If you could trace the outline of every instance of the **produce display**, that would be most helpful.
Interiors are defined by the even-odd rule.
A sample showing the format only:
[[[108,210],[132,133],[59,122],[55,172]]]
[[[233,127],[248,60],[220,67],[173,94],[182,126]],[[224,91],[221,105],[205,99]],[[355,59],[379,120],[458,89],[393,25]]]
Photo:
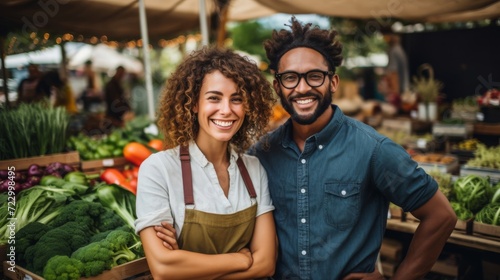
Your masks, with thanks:
[[[490,184],[487,178],[481,176],[473,175],[469,175],[467,176],[458,178],[454,184],[454,196],[457,202],[462,204],[465,208],[469,210],[473,213],[476,213],[489,203],[492,197],[494,189]]]
[[[100,181],[99,175],[87,175],[80,171],[69,168],[60,163],[52,163],[45,167],[33,165],[29,168],[30,175],[39,175],[39,182],[28,188],[18,189],[0,194],[0,244],[7,244],[11,234],[7,219],[9,203],[6,202],[14,195],[16,199],[16,210],[14,216],[10,217],[16,220],[16,261],[22,267],[47,279],[78,279],[97,275],[118,265],[143,257],[144,253],[139,237],[134,233],[135,209],[135,196],[132,190],[116,184],[110,184]],[[133,174],[133,168],[129,172]]]
[[[53,162],[44,167],[43,167],[35,163],[31,164],[27,170],[23,171],[16,171],[13,178],[9,178],[9,172],[6,170],[0,170],[0,192],[8,192],[9,182],[11,181],[15,182],[14,187],[16,192],[20,191],[45,182],[51,178],[56,178],[58,179],[66,176],[72,182],[76,182],[73,177],[80,176],[75,174],[79,174],[82,172],[76,172],[74,167],[65,163],[57,162]],[[40,182],[43,176],[44,182]],[[80,183],[85,183],[85,181],[81,181]]]
[[[457,143],[452,145],[452,149],[456,150],[469,151],[475,151],[481,142],[478,139],[473,138],[469,139],[463,140]]]
[[[18,108],[10,110],[0,110],[0,142],[0,160],[14,159],[59,153],[65,151],[67,135],[66,137],[69,121],[69,116],[64,107],[51,107],[43,103],[33,103],[31,104],[21,104]]]
[[[474,158],[468,161],[467,162],[467,166],[472,167],[482,167],[494,169],[500,169],[500,146],[488,147],[483,144],[478,144],[476,150],[474,154]]]
[[[417,154],[411,157],[415,160],[415,161],[423,163],[444,164],[449,164],[455,162],[457,159],[455,157],[447,155],[433,153],[429,153],[427,154]]]
[[[129,122],[122,128],[118,128],[114,130],[108,135],[104,135],[100,137],[92,137],[82,133],[76,135],[70,136],[67,142],[67,150],[79,151],[78,152],[82,160],[95,160],[123,156],[124,147],[129,143],[134,142],[140,143],[147,146],[153,151],[157,151],[163,149],[163,142],[160,135],[146,132],[146,128],[152,124],[152,121],[146,118],[137,118]]]
[[[453,188],[452,176],[448,173],[443,173],[439,171],[439,169],[434,168],[427,173],[434,178],[434,179],[438,184],[439,190],[450,200],[452,200],[454,195]]]

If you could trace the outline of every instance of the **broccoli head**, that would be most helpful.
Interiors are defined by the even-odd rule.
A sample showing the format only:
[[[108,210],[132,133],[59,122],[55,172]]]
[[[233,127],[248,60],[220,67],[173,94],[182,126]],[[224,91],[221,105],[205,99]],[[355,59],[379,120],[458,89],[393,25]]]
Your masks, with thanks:
[[[125,222],[112,210],[105,207],[100,202],[92,202],[84,200],[75,200],[64,206],[64,207],[59,215],[51,221],[50,225],[54,227],[58,227],[68,222],[76,222],[88,226],[92,234],[117,228],[125,224]]]
[[[113,260],[113,253],[107,244],[105,244],[101,241],[92,243],[78,249],[72,253],[71,258],[78,260],[84,264],[84,268],[82,271],[84,276],[87,277],[95,276],[100,274],[106,270],[111,269]]]
[[[22,266],[26,266],[25,255],[27,248],[35,244],[45,233],[51,229],[51,227],[47,225],[43,224],[39,222],[31,222],[16,232],[16,253],[18,257],[19,264]]]
[[[113,257],[113,266],[125,263],[133,260],[138,256],[129,248],[136,244],[136,240],[134,234],[128,231],[120,230],[114,230],[108,234],[105,240],[109,243],[109,248],[114,252]]]
[[[92,234],[89,230],[87,226],[74,222],[69,222],[61,226],[50,230],[40,237],[40,240],[33,245],[27,248],[25,254],[26,268],[38,274],[42,273],[44,267],[50,258],[57,255],[68,256],[77,249],[89,243],[90,238]]]
[[[134,260],[137,256],[131,249],[131,247],[135,246],[137,241],[134,234],[127,230],[118,229],[109,232],[105,238],[87,245],[78,249],[70,256],[80,261],[84,264],[83,276],[88,277],[95,276],[100,274],[106,270],[108,270],[115,266]]]
[[[81,276],[81,272],[84,268],[83,264],[79,260],[71,258],[67,256],[62,256],[58,255],[49,259],[43,271],[43,277],[47,280],[78,280]]]

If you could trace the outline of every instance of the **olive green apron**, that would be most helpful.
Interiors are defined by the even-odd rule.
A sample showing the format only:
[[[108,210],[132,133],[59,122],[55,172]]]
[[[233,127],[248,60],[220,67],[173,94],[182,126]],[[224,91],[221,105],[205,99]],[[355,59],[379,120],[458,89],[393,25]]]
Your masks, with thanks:
[[[232,214],[219,214],[209,213],[188,208],[187,205],[194,205],[194,200],[192,182],[192,176],[190,164],[190,157],[188,147],[182,145],[180,149],[181,167],[182,171],[184,192],[184,199],[186,207],[185,214],[185,218],[181,233],[178,239],[179,249],[208,254],[215,254],[236,252],[248,245],[252,237],[257,209],[257,204],[255,203],[250,207]],[[256,197],[255,190],[247,170],[241,158],[238,158],[237,164],[251,198],[253,201]]]

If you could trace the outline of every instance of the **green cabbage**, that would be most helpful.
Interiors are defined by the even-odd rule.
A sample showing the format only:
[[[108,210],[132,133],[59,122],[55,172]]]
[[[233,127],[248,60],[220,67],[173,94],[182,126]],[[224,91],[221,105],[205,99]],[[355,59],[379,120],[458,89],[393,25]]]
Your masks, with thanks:
[[[465,221],[470,219],[473,218],[474,214],[468,209],[460,203],[456,202],[450,202],[452,208],[456,214],[457,218],[460,220],[461,220]]]
[[[471,174],[464,177],[460,177],[454,184],[454,190],[457,202],[461,203],[468,209],[473,213],[476,213],[491,201],[493,187],[492,188],[487,178]]]
[[[475,221],[483,223],[500,226],[500,203],[490,203],[481,209],[476,215]]]

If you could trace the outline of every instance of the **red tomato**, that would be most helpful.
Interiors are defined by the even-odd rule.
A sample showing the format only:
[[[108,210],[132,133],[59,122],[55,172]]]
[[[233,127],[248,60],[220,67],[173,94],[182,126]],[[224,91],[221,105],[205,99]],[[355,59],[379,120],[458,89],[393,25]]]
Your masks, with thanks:
[[[148,142],[148,144],[149,146],[159,151],[164,149],[164,144],[162,140],[158,139],[153,139]]]
[[[104,170],[104,171],[100,176],[102,180],[109,184],[114,184],[118,185],[131,192],[135,195],[136,193],[136,185],[134,188],[130,183],[118,169],[114,168],[108,168]]]
[[[124,146],[123,153],[124,157],[130,162],[138,166],[148,157],[153,153],[144,145],[140,143],[136,142],[131,142]]]

